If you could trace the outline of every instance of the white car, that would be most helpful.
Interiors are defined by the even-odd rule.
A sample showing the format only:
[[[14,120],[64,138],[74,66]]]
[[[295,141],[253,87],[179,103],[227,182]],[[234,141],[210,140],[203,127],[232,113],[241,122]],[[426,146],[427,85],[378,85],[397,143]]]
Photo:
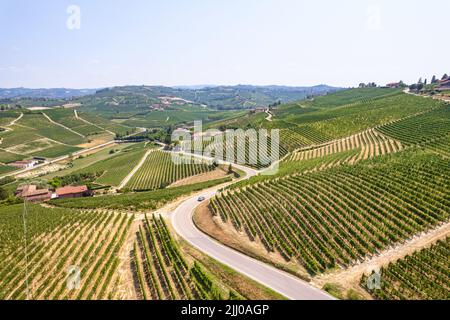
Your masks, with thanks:
[[[200,196],[197,200],[199,202],[201,202],[205,200],[206,198],[204,196]]]

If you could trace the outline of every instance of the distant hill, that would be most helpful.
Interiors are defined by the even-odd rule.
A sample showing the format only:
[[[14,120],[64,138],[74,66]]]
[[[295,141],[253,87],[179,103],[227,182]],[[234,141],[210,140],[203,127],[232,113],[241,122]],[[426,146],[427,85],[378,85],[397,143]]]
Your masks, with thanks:
[[[83,96],[92,94],[96,92],[96,89],[72,89],[62,88],[40,89],[18,88],[8,88],[6,89],[0,88],[0,99],[6,99],[29,98],[37,98],[60,99],[69,99]]]
[[[268,86],[236,85],[238,86],[221,86],[177,87],[147,86],[129,86],[108,88],[100,90],[90,97],[83,97],[83,105],[89,106],[89,100],[93,101],[96,106],[100,98],[104,103],[127,107],[133,105],[136,107],[144,107],[149,104],[157,104],[161,102],[161,97],[167,97],[180,98],[198,105],[203,105],[215,110],[248,109],[260,107],[265,107],[278,101],[285,103],[304,99],[308,96],[313,95],[322,95],[340,90],[339,88],[323,85],[308,87]]]
[[[166,87],[162,86],[125,86],[100,89],[68,89],[64,88],[46,89],[30,89],[24,88],[0,89],[0,99],[58,99],[71,100],[82,103],[86,107],[96,107],[100,105],[133,108],[146,108],[150,105],[164,103],[165,98],[179,98],[196,105],[202,105],[217,110],[248,109],[267,106],[276,102],[286,103],[303,99],[310,95],[322,95],[340,90],[340,88],[323,85],[308,87],[270,86],[258,86],[246,85],[228,86],[201,85],[195,86]]]

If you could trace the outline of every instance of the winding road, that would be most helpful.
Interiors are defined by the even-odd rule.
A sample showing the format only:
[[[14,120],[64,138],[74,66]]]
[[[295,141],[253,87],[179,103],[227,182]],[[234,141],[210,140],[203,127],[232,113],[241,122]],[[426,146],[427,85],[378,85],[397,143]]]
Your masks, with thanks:
[[[171,214],[172,224],[177,234],[193,246],[204,253],[224,264],[258,282],[292,300],[331,300],[335,298],[306,282],[299,279],[287,273],[269,265],[247,256],[220,243],[206,235],[197,228],[193,221],[193,214],[195,210],[201,203],[197,200],[199,195],[198,194],[181,203]],[[247,179],[261,172],[244,166],[233,164],[234,167],[245,172]],[[218,190],[224,186],[218,186],[200,194],[208,200],[215,196]]]

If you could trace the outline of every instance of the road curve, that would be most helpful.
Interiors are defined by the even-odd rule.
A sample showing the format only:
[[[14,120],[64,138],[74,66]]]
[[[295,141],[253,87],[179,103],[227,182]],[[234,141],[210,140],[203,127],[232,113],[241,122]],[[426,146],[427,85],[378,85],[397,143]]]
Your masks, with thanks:
[[[220,243],[206,235],[197,228],[193,221],[193,214],[195,210],[200,204],[197,200],[198,194],[182,202],[172,213],[171,217],[173,226],[177,234],[193,246],[213,258],[239,272],[275,291],[292,300],[331,300],[335,298],[305,282],[289,274],[269,265],[247,256]],[[201,194],[207,201],[215,196],[221,186],[207,190]],[[254,175],[259,172],[249,168],[235,165],[235,166],[251,175]]]

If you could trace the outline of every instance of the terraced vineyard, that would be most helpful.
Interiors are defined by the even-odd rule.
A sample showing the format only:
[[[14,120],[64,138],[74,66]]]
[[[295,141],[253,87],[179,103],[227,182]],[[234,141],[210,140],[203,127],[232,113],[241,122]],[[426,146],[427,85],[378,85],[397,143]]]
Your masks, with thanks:
[[[313,173],[295,174],[246,186],[236,190],[226,190],[211,201],[210,208],[214,215],[220,216],[223,222],[231,223],[236,230],[246,233],[251,240],[258,238],[269,252],[277,251],[287,260],[297,261],[313,274],[338,266],[348,266],[360,259],[376,253],[395,243],[401,242],[419,232],[425,231],[444,221],[448,221],[450,210],[448,198],[450,194],[449,173],[441,168],[449,168],[450,162],[440,157],[425,153],[416,153],[411,151],[364,161],[354,166],[343,166]]]
[[[435,245],[417,252],[385,267],[380,270],[381,278],[381,289],[376,289],[372,290],[365,288],[375,299],[388,300],[450,300],[450,267],[449,263],[450,249],[450,237],[444,240],[438,241]],[[361,286],[367,287],[367,274],[361,280]]]
[[[216,168],[211,164],[203,163],[200,164],[190,163],[184,160],[183,156],[178,156],[175,164],[171,154],[159,151],[155,151],[150,153],[141,168],[134,175],[127,185],[127,187],[133,190],[149,190],[162,189],[179,180],[192,176],[208,172]],[[185,157],[187,161],[189,159]]]
[[[358,161],[400,151],[403,149],[402,144],[398,141],[387,137],[373,129],[371,129],[343,139],[338,140],[320,147],[308,148],[294,152],[289,158],[288,161],[300,161],[323,157],[329,155],[356,149],[362,150],[355,156],[344,161],[352,164]]]
[[[256,132],[248,134],[237,130],[233,138],[228,139],[225,134],[221,133],[213,137],[208,141],[204,139],[202,142],[203,148],[203,154],[221,160],[229,161],[234,163],[243,164],[253,168],[260,169],[268,167],[273,162],[272,157],[276,160],[278,160],[276,155],[272,155],[272,143],[271,136],[266,135],[266,139],[263,139],[259,136],[265,132]],[[194,152],[194,144],[189,142],[181,145],[182,150],[186,152]],[[279,148],[278,157],[283,157],[289,152],[283,146],[283,145],[280,141]],[[260,143],[262,141],[266,141],[266,145]],[[193,143],[201,143],[195,141]]]
[[[381,126],[378,130],[384,134],[400,141],[408,145],[414,145],[426,143],[441,138],[450,134],[450,104],[446,105],[428,112],[422,113],[387,125]]]
[[[134,248],[131,254],[132,258],[132,268],[135,280],[137,293],[138,298],[156,300],[218,300],[230,297],[230,291],[225,291],[218,286],[206,269],[196,262],[190,264],[185,259],[178,246],[172,238],[167,226],[162,218],[157,217],[147,218],[146,216],[144,223],[140,225],[136,237]]]
[[[117,276],[118,256],[128,232],[132,217],[125,214],[95,211],[74,211],[66,209],[51,209],[29,204],[26,216],[27,233],[24,237],[22,214],[23,205],[0,208],[0,299],[24,299],[28,298],[39,299],[99,299],[112,298],[115,293],[113,284]],[[67,287],[67,282],[69,266],[78,266],[81,273],[79,290],[70,291]],[[25,239],[28,247],[25,251]]]

